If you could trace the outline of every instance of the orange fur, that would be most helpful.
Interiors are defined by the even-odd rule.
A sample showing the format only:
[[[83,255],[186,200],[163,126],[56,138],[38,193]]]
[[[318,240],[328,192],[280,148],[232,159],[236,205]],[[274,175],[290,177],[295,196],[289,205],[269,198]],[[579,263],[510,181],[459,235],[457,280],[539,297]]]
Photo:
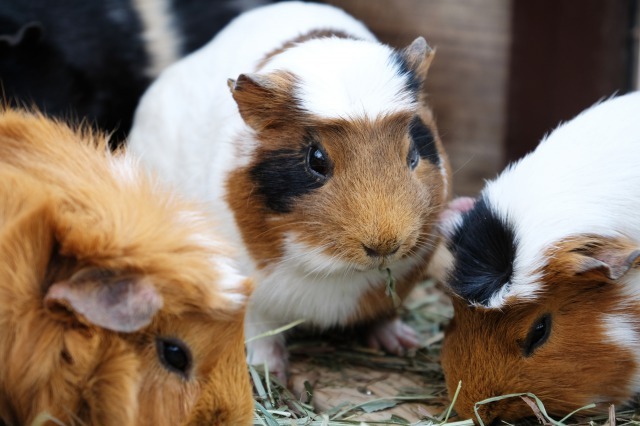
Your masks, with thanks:
[[[442,350],[442,363],[450,395],[454,394],[460,380],[462,385],[455,407],[462,418],[476,418],[473,409],[475,403],[486,398],[513,393],[532,392],[541,399],[549,413],[561,416],[593,402],[599,403],[595,410],[606,410],[609,403],[625,403],[633,396],[635,379],[639,372],[638,357],[631,348],[607,334],[616,331],[608,328],[604,315],[620,316],[632,320],[635,333],[640,332],[640,309],[625,291],[624,285],[611,279],[609,273],[626,267],[623,274],[637,262],[637,248],[627,240],[590,236],[580,236],[559,242],[547,253],[548,263],[542,270],[543,292],[532,302],[511,300],[502,310],[469,306],[467,302],[454,296],[455,315],[447,330]],[[498,419],[510,422],[533,414],[530,408],[518,397],[480,406],[479,412],[486,425]],[[533,323],[544,314],[551,314],[551,330],[547,341],[529,356],[524,355],[521,346]],[[597,259],[602,265],[585,259]]]
[[[47,412],[66,424],[126,425],[193,424],[250,424],[253,404],[244,358],[243,329],[244,303],[232,304],[219,283],[227,278],[219,265],[226,260],[224,248],[211,234],[212,225],[199,212],[198,207],[184,201],[140,172],[124,153],[108,154],[105,137],[87,132],[78,132],[37,115],[7,110],[0,114],[0,323],[0,356],[4,362],[0,374],[0,418],[6,425],[29,424],[40,412]],[[119,332],[94,324],[95,312],[79,312],[75,303],[60,299],[53,287],[78,291],[85,298],[87,289],[104,290],[104,286],[125,282],[135,287],[142,282],[142,301],[154,301],[148,311],[136,306],[131,309],[149,320],[131,332]],[[167,370],[157,358],[156,337],[179,338],[191,351],[193,363],[186,377]],[[236,291],[247,297],[251,287],[247,280]],[[120,317],[107,319],[121,324]]]

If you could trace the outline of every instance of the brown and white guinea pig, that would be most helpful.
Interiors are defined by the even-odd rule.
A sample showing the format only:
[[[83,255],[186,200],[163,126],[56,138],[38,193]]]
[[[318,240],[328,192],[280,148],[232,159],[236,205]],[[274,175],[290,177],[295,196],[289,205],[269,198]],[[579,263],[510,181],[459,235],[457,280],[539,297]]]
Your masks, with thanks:
[[[434,226],[450,194],[450,170],[432,115],[423,98],[422,85],[434,53],[422,37],[400,52],[378,42],[360,22],[333,6],[298,2],[285,2],[252,10],[235,19],[205,47],[167,69],[145,94],[136,113],[128,148],[161,177],[178,184],[185,192],[208,202],[211,214],[223,223],[228,237],[238,243],[243,272],[256,278],[256,289],[249,303],[246,326],[248,339],[303,318],[309,328],[325,330],[361,324],[372,325],[368,344],[398,353],[418,344],[415,332],[397,319],[393,299],[385,293],[389,271],[397,281],[397,293],[402,299],[423,275],[438,238]],[[288,365],[284,336],[278,335],[249,342],[248,358],[251,363],[265,363],[283,379]]]
[[[81,133],[37,115],[7,110],[0,113],[0,360],[0,422],[4,425],[30,425],[35,417],[46,412],[64,424],[108,425],[251,424],[253,404],[244,351],[243,315],[251,283],[236,271],[224,245],[212,233],[213,226],[198,208],[148,178],[126,154],[109,155],[104,137],[87,132]]]
[[[549,413],[563,415],[591,403],[624,403],[640,390],[640,275],[637,268],[640,261],[640,113],[640,91],[600,103],[560,126],[544,139],[536,150],[506,169],[499,177],[488,183],[473,206],[463,200],[457,200],[445,215],[443,226],[452,260],[446,281],[453,295],[455,314],[445,336],[442,351],[442,363],[450,395],[462,381],[455,407],[461,416],[474,418],[474,403],[490,397],[531,391],[541,399]],[[479,406],[479,413],[486,424],[499,420],[512,421],[533,413],[519,397]]]

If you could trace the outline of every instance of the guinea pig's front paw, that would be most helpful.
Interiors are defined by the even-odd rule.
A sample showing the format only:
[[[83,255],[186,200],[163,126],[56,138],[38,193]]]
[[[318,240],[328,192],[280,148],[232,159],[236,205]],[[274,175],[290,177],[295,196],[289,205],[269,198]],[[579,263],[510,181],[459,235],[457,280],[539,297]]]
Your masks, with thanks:
[[[250,365],[264,365],[268,368],[269,374],[275,376],[283,385],[287,386],[288,372],[288,359],[289,355],[285,345],[284,339],[268,337],[264,337],[247,344],[247,360]]]
[[[395,319],[382,321],[372,326],[367,337],[367,345],[372,348],[377,349],[383,349],[388,352],[397,355],[404,355],[408,349],[413,349],[418,347],[420,342],[416,331],[396,317]]]

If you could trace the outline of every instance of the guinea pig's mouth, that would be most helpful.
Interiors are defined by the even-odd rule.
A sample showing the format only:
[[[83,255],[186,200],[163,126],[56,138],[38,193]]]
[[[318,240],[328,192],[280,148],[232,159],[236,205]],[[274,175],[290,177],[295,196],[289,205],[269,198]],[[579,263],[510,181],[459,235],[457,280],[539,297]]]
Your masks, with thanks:
[[[403,244],[384,253],[370,248],[368,252],[366,247],[358,242],[357,246],[353,244],[346,250],[335,249],[336,244],[326,244],[321,251],[301,241],[296,236],[290,235],[286,242],[286,250],[281,263],[294,263],[311,275],[342,274],[369,274],[395,266],[400,262],[404,262],[420,256],[420,249],[416,247],[408,248]]]
[[[412,256],[407,253],[400,254],[395,252],[394,254],[387,256],[382,256],[370,259],[364,264],[355,267],[355,271],[364,273],[377,270],[381,271],[385,271],[389,268],[395,265],[399,262]]]
[[[393,261],[386,257],[380,257],[378,258],[366,259],[360,264],[356,265],[354,269],[358,272],[364,273],[376,270],[383,270],[393,263]]]

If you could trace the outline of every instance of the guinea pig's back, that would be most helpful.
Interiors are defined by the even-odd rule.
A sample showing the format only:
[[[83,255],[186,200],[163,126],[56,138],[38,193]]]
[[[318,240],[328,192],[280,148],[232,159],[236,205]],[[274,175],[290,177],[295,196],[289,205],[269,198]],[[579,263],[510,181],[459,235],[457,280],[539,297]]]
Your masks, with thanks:
[[[483,197],[514,229],[518,243],[518,259],[529,259],[538,257],[548,245],[569,235],[588,233],[606,236],[624,235],[640,242],[640,216],[636,212],[640,210],[640,170],[637,159],[640,155],[640,92],[606,101],[587,110],[572,120],[561,125],[543,140],[535,151],[510,167],[483,190]]]

